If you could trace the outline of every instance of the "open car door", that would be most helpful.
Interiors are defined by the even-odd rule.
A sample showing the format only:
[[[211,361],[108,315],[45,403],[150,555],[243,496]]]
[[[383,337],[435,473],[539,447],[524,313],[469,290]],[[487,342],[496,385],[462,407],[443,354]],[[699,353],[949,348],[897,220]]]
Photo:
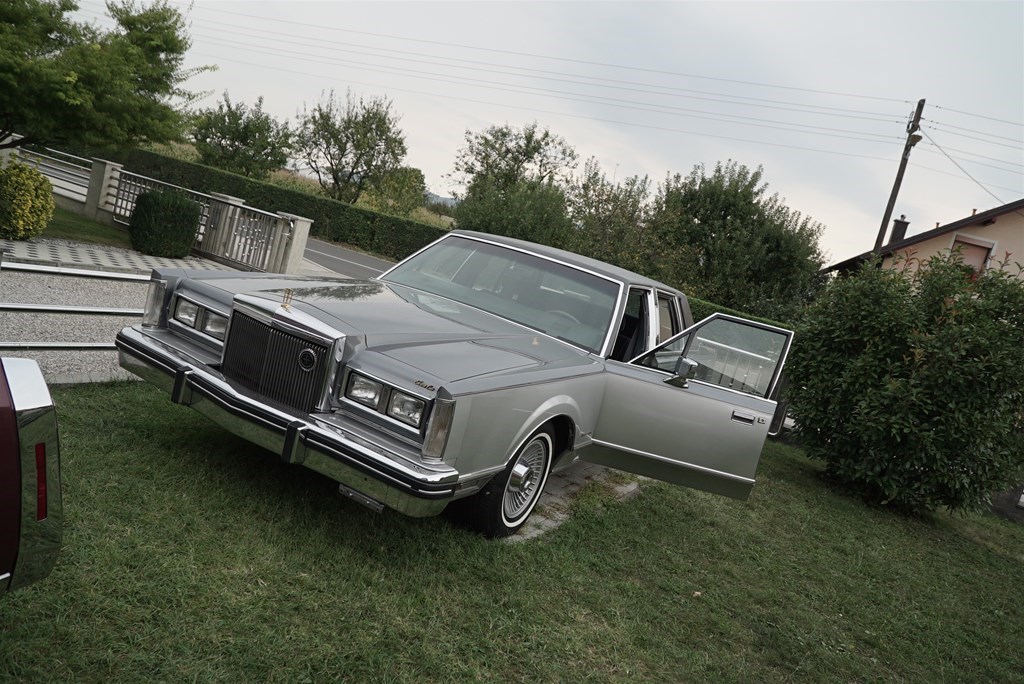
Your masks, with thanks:
[[[749,498],[762,448],[776,407],[774,393],[792,341],[792,331],[723,314],[715,314],[628,363],[608,361],[606,393],[591,445],[580,454],[583,460],[677,484],[740,499]]]

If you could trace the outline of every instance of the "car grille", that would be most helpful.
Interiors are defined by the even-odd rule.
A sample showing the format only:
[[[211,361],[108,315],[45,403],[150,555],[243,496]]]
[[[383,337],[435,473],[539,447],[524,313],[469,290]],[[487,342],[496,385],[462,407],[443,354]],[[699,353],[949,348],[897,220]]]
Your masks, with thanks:
[[[329,358],[327,345],[315,342],[275,329],[260,321],[236,310],[232,317],[221,370],[224,376],[273,402],[307,412],[315,411],[326,378],[325,365]]]

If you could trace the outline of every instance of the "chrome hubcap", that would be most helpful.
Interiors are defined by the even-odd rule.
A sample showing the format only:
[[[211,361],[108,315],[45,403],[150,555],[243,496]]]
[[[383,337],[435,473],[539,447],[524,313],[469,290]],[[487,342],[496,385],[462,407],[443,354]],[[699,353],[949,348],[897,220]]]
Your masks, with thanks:
[[[532,440],[522,451],[513,468],[503,498],[503,510],[506,521],[514,522],[528,511],[538,495],[547,466],[549,451],[547,443],[544,439],[537,437]]]

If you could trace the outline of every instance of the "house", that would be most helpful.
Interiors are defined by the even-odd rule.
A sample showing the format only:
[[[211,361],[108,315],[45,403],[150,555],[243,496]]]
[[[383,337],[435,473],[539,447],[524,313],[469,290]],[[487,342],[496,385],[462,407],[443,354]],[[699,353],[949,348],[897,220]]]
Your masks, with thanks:
[[[910,237],[905,237],[909,223],[903,218],[894,220],[890,239],[880,250],[883,267],[890,267],[897,259],[902,260],[910,257],[922,261],[950,249],[959,249],[965,264],[980,270],[1003,261],[1009,253],[1008,271],[1018,272],[1017,263],[1024,265],[1024,199],[1015,201],[956,221]],[[823,272],[850,273],[874,255],[869,251],[826,268]]]

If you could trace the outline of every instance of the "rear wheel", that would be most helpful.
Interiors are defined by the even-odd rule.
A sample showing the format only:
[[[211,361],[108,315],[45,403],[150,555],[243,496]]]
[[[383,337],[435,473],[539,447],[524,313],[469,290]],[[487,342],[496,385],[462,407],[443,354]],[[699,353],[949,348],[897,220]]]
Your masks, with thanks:
[[[492,479],[480,492],[465,500],[462,517],[470,527],[490,537],[506,537],[516,532],[528,519],[541,495],[549,473],[553,455],[554,435],[550,426],[545,425],[533,434],[521,447],[503,472]]]

